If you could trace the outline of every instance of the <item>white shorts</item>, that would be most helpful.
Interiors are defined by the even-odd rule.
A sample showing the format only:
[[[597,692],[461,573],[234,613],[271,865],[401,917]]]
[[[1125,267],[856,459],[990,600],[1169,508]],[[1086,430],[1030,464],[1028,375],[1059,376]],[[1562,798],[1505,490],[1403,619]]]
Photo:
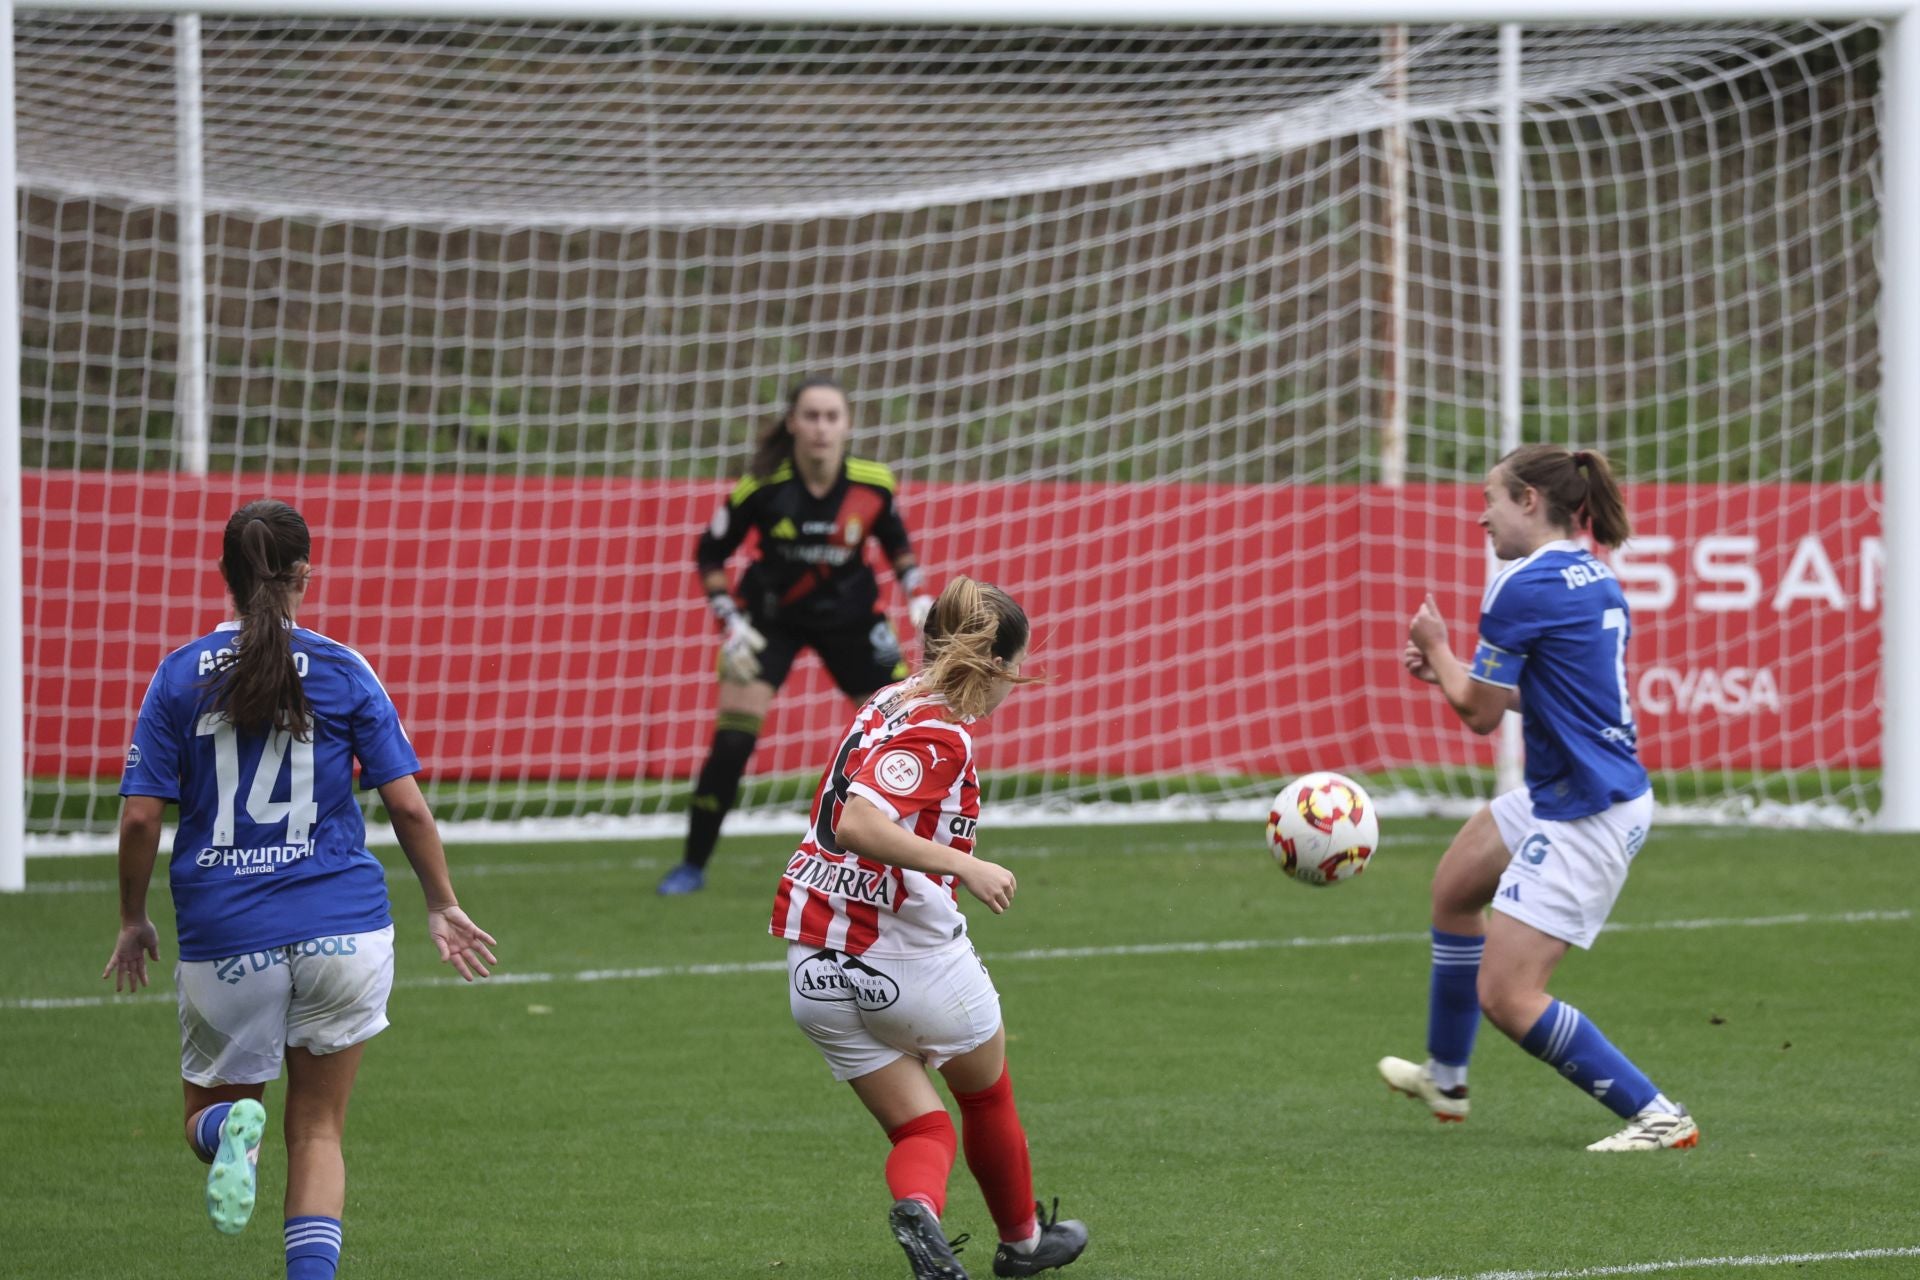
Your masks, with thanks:
[[[844,1081],[867,1075],[906,1055],[936,1068],[988,1041],[1002,1023],[998,996],[985,967],[968,939],[964,937],[936,951],[904,960],[856,956],[790,943],[788,954],[790,1008],[796,1022],[819,1049],[836,1079]]]
[[[1651,791],[1584,818],[1564,822],[1535,818],[1529,793],[1525,788],[1497,796],[1489,807],[1511,857],[1491,905],[1498,911],[1583,950],[1591,947],[1625,884],[1632,860],[1642,846],[1650,829],[1654,806]]]
[[[181,1074],[186,1080],[203,1086],[262,1083],[278,1078],[286,1047],[299,1047],[324,1056],[370,1039],[388,1026],[386,1008],[393,981],[393,926],[374,932],[326,937],[215,961],[176,962],[175,976],[182,1035]]]

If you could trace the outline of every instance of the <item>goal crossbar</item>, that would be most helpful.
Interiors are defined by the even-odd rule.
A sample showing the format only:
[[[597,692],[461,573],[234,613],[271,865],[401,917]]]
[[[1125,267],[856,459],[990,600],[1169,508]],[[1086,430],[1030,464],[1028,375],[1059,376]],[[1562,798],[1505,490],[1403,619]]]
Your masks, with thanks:
[[[502,19],[532,18],[544,21],[625,21],[664,20],[731,23],[1048,24],[1146,24],[1173,26],[1239,23],[1260,26],[1521,22],[1531,24],[1652,21],[1897,19],[1917,8],[1915,0],[1710,0],[1567,0],[1563,4],[1531,0],[1361,0],[1348,4],[1327,2],[1276,4],[1274,0],[1203,0],[1171,7],[1158,0],[956,0],[930,11],[891,0],[555,0],[531,10],[525,0],[204,0],[188,5],[175,0],[47,0],[30,6],[36,10],[146,14],[197,13],[205,15]]]

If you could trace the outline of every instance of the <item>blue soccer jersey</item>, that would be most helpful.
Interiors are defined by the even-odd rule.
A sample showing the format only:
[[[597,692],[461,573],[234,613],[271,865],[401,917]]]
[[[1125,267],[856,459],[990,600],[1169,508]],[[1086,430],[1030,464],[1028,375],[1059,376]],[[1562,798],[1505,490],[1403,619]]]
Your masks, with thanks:
[[[305,628],[292,630],[292,653],[314,716],[310,740],[302,742],[283,732],[242,733],[206,707],[222,653],[230,653],[240,625],[234,621],[179,649],[161,662],[140,710],[119,792],[178,802],[179,820],[169,872],[182,961],[215,960],[330,935],[374,931],[392,923],[383,869],[366,847],[364,819],[354,797],[354,761],[359,760],[361,787],[372,788],[419,771],[419,765],[392,702],[363,656]]]
[[[1503,570],[1487,588],[1482,604],[1477,645],[1469,673],[1480,682],[1521,691],[1526,783],[1536,817],[1560,822],[1589,816],[1647,791],[1650,781],[1637,756],[1637,739],[1625,662],[1632,621],[1615,572],[1573,541],[1555,541]]]

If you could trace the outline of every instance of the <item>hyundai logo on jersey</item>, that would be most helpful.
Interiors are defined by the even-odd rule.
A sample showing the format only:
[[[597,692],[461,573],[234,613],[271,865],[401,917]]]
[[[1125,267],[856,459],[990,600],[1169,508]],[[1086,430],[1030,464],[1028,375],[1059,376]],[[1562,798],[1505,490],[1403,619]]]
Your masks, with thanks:
[[[281,866],[303,860],[312,856],[314,847],[310,844],[268,845],[251,848],[220,849],[204,847],[194,860],[200,868],[209,869],[219,866],[229,868],[234,876],[272,874]]]

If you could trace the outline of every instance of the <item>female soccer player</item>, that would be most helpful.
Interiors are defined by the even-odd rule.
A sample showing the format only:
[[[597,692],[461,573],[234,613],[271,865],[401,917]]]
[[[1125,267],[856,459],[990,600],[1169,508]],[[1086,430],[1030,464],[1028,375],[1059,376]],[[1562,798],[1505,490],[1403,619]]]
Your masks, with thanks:
[[[1427,1062],[1385,1058],[1378,1067],[1390,1088],[1420,1100],[1442,1121],[1464,1121],[1468,1112],[1466,1071],[1481,1010],[1497,1028],[1627,1121],[1624,1129],[1587,1147],[1593,1151],[1645,1151],[1696,1146],[1700,1132],[1686,1108],[1670,1100],[1583,1015],[1547,993],[1548,981],[1570,945],[1589,949],[1604,923],[1650,828],[1653,807],[1648,777],[1640,763],[1625,663],[1631,618],[1615,573],[1574,540],[1584,528],[1598,544],[1617,548],[1631,533],[1624,500],[1605,459],[1596,452],[1532,444],[1509,453],[1489,473],[1480,523],[1505,567],[1485,589],[1474,659],[1463,666],[1450,648],[1446,626],[1429,595],[1411,622],[1403,663],[1414,677],[1438,686],[1461,719],[1478,734],[1492,733],[1509,707],[1522,713],[1526,787],[1500,796],[1466,823],[1443,856],[1432,884],[1432,961]]]
[[[174,651],[160,665],[141,708],[123,773],[119,849],[121,927],[103,976],[130,990],[148,983],[147,959],[159,960],[158,937],[145,906],[166,803],[181,807],[169,872],[180,937],[175,976],[181,1030],[187,1142],[209,1164],[206,1207],[217,1230],[237,1234],[252,1216],[265,1087],[287,1063],[285,1241],[287,1280],[327,1280],[337,1272],[345,1191],[341,1141],[347,1105],[365,1042],[384,1028],[393,972],[393,928],[382,865],[369,853],[353,784],[356,759],[363,788],[377,788],[426,897],[428,932],[443,959],[467,979],[487,975],[495,940],[470,921],[455,899],[435,823],[413,777],[420,767],[386,692],[360,653],[293,623],[309,580],[310,537],[302,516],[283,502],[262,499],[240,508],[226,524],[221,567],[239,617]]]
[[[832,379],[815,377],[796,386],[785,411],[762,436],[747,472],[698,541],[695,560],[711,613],[725,634],[719,654],[718,716],[711,749],[693,790],[683,861],[667,872],[657,890],[670,896],[698,891],[771,703],[801,648],[813,648],[836,683],[856,704],[908,673],[897,640],[878,602],[878,585],[864,554],[866,539],[877,539],[909,600],[909,621],[919,630],[932,603],[894,501],[894,477],[885,465],[848,456],[851,419],[847,393]],[[750,530],[759,530],[758,555],[731,593],[725,563]]]
[[[927,622],[924,672],[879,692],[858,711],[817,791],[810,828],[779,882],[769,932],[788,941],[790,1011],[838,1079],[847,1081],[893,1143],[884,1171],[894,1201],[888,1222],[919,1278],[966,1277],[939,1225],[956,1146],[956,1131],[926,1072],[939,1069],[960,1106],[965,1156],[1000,1233],[994,1275],[1024,1276],[1071,1263],[1088,1244],[1084,1224],[1046,1216],[1034,1199],[1026,1139],[1014,1104],[997,991],[967,938],[967,924],[957,905],[956,882],[997,914],[1007,910],[1017,885],[1008,869],[972,856],[979,808],[972,733],[1019,682],[1030,630],[1024,612],[1005,592],[960,576],[944,589]]]

